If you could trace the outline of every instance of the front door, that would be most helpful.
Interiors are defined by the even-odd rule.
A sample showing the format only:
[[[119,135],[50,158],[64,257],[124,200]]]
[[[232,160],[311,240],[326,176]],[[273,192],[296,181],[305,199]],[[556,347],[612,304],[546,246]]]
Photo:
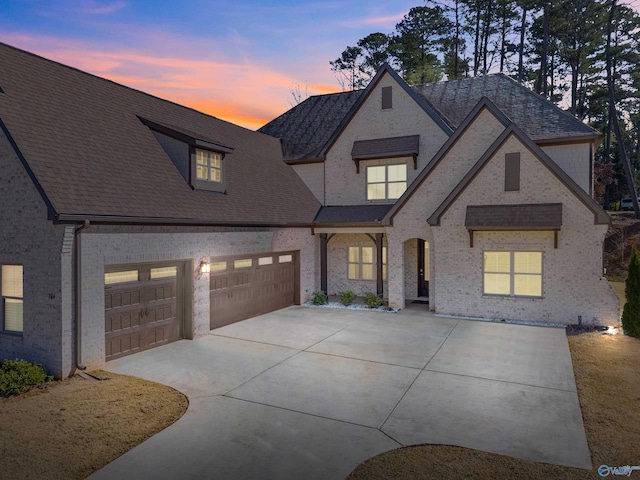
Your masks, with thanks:
[[[429,298],[429,243],[421,239],[418,239],[418,296],[421,297]]]

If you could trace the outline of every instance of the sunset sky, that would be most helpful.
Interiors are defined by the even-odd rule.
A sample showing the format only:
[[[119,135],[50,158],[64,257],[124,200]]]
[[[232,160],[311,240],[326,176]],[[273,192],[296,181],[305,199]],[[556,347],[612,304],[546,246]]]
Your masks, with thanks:
[[[257,128],[290,108],[293,98],[290,91],[298,86],[302,93],[317,94],[341,90],[328,62],[338,57],[347,45],[355,45],[358,39],[377,31],[390,33],[411,7],[424,4],[415,0],[373,1],[227,0],[3,0],[0,15],[0,41],[155,95],[183,104],[252,129]]]

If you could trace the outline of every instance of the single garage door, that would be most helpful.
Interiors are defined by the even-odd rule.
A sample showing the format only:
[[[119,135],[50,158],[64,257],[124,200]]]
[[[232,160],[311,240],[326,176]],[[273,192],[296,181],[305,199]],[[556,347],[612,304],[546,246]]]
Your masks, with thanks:
[[[213,329],[299,303],[299,252],[276,252],[228,257],[212,258],[210,265],[210,328]]]
[[[105,348],[107,361],[181,339],[183,335],[182,298],[184,275],[184,266],[180,263],[163,263],[161,264],[129,265],[105,268]]]

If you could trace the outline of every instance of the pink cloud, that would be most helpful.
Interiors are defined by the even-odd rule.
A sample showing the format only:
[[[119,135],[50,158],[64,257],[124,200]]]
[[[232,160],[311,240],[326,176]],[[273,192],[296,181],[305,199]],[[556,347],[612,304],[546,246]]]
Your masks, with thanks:
[[[319,82],[308,84],[283,70],[252,60],[228,61],[219,54],[209,53],[209,58],[190,58],[149,53],[141,48],[113,47],[106,50],[104,45],[96,47],[79,42],[23,35],[3,35],[4,41],[56,61],[175,102],[253,129],[261,126],[290,108],[291,90],[297,85],[306,86],[309,95],[339,91],[339,87]],[[305,68],[304,74],[316,78],[318,73]]]
[[[393,27],[404,18],[408,11],[407,11],[393,15],[381,16],[377,16],[358,19],[348,20],[341,22],[341,25],[348,27],[359,27],[375,25],[383,27]]]

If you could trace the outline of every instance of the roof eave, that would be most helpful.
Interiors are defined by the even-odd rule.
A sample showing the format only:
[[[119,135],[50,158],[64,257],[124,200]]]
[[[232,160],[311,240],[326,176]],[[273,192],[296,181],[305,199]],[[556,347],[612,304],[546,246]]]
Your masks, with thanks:
[[[210,219],[186,218],[162,217],[128,216],[87,214],[56,214],[52,221],[57,224],[75,224],[88,222],[92,224],[115,225],[151,225],[174,226],[200,226],[223,227],[261,227],[284,228],[310,228],[314,226],[312,222],[270,222],[248,221],[225,221]]]

